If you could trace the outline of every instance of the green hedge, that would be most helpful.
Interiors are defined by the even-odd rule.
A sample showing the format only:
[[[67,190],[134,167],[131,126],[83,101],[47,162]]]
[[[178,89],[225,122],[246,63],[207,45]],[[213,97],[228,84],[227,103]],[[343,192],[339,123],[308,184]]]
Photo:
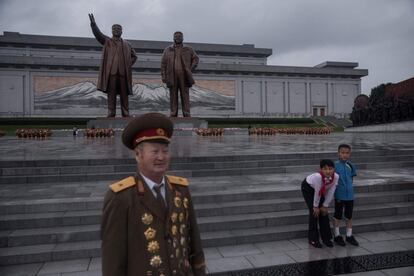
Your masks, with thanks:
[[[225,125],[232,124],[252,124],[250,125],[257,124],[261,124],[259,125],[268,124],[302,124],[300,125],[307,124],[313,124],[314,120],[310,118],[204,118],[210,124],[218,125],[223,124],[227,124]]]

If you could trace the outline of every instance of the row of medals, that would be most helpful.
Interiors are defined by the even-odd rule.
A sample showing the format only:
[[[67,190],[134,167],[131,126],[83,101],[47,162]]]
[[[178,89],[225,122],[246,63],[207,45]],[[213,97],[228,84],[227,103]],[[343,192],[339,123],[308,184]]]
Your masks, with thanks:
[[[188,199],[185,196],[183,200],[179,197],[174,197],[174,205],[180,209],[182,205],[186,210],[186,215],[182,212],[179,213],[175,212],[172,213],[170,218],[172,223],[171,230],[173,237],[173,246],[175,250],[176,256],[178,259],[181,255],[180,250],[181,249],[177,247],[179,238],[178,231],[181,235],[180,242],[183,249],[183,257],[186,253],[185,242],[186,244],[185,235],[185,229],[186,227],[185,222],[188,218],[188,211],[187,211],[189,203]],[[155,240],[156,230],[150,227],[144,232],[147,242],[148,240],[147,250],[153,255],[150,261],[150,265],[155,268],[160,267],[162,263],[162,259],[158,254],[160,247],[158,241]],[[144,213],[141,218],[143,224],[149,226],[153,221],[153,216],[148,213]],[[148,275],[152,275],[152,272],[148,271]],[[178,228],[178,223],[181,223],[179,229]],[[159,275],[163,275],[162,273]]]

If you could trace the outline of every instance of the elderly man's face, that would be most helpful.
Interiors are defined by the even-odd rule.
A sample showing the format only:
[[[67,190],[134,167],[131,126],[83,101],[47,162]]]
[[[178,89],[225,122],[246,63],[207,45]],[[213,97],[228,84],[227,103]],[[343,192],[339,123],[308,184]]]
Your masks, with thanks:
[[[183,41],[183,34],[178,32],[174,34],[174,43],[177,44],[181,44]]]
[[[113,37],[117,37],[117,38],[121,37],[122,33],[122,26],[118,25],[113,25],[112,27],[112,31]]]
[[[138,164],[138,167],[141,173],[150,178],[153,177],[162,177],[168,169],[170,162],[170,154],[169,145],[164,143],[150,142],[143,142],[137,146],[135,150],[135,157]]]

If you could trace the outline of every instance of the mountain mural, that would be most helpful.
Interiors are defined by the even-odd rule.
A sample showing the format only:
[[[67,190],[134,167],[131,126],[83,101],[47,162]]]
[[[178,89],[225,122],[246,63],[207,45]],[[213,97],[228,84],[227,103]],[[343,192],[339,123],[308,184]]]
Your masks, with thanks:
[[[65,110],[71,113],[75,110],[76,114],[81,115],[105,114],[107,107],[107,97],[105,93],[98,91],[94,83],[90,82],[81,82],[81,83],[51,91],[39,93],[35,93],[35,112],[39,114],[65,114]],[[169,91],[164,85],[156,84],[147,84],[139,83],[133,85],[133,95],[129,95],[129,102],[130,110],[155,111],[165,111],[169,110]],[[232,96],[226,96],[218,93],[195,85],[190,90],[190,105],[192,111],[198,108],[204,112],[200,113],[213,113],[219,110],[223,112],[227,111],[231,112],[235,110],[235,98]]]

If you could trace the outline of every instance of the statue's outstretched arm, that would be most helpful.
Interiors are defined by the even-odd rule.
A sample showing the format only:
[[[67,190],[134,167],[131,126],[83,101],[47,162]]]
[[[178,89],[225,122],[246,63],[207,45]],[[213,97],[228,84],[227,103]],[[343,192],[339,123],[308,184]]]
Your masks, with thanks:
[[[93,14],[92,13],[87,15],[89,15],[89,16],[91,28],[93,33],[95,37],[98,41],[100,44],[104,45],[106,40],[106,39],[110,39],[100,31],[95,21]]]

